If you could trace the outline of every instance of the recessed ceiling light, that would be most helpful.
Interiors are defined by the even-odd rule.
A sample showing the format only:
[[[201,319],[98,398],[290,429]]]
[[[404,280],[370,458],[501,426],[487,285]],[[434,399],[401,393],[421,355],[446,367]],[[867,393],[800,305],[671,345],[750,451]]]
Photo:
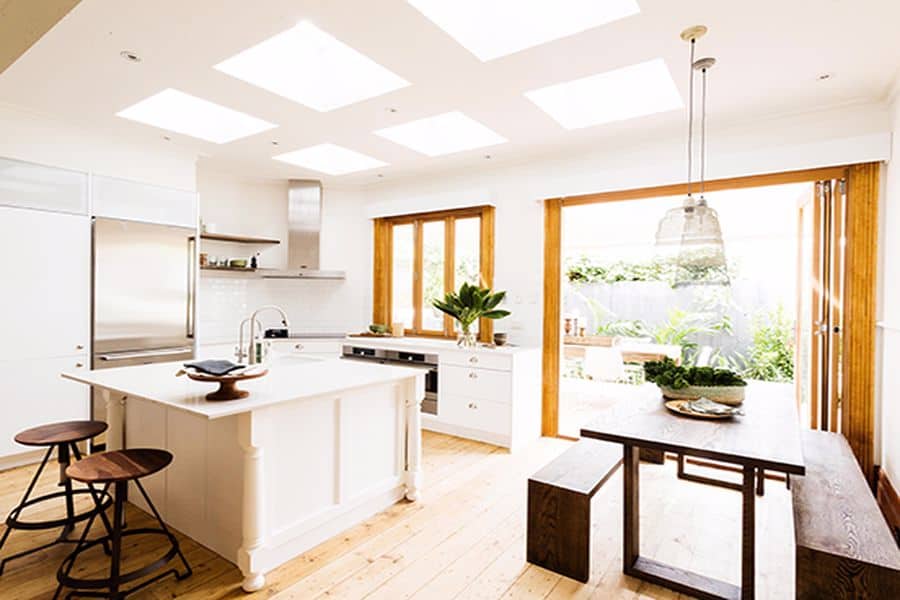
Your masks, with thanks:
[[[510,0],[407,0],[411,5],[482,61],[487,61],[593,28],[641,12],[636,0],[556,0],[550,2]]]
[[[615,70],[526,92],[525,96],[567,129],[575,129],[612,122],[683,108],[683,102],[667,66],[661,58]]]
[[[364,55],[308,22],[304,21],[293,27],[239,53],[216,65],[215,69],[318,111],[329,111],[408,86],[408,82]]]
[[[273,159],[332,175],[338,175],[371,169],[387,165],[387,163],[349,149],[330,143],[326,143],[274,156]]]
[[[399,125],[378,130],[373,133],[428,156],[436,156],[504,143],[508,140],[480,123],[458,111],[454,111],[435,116],[421,119]]]
[[[274,128],[276,125],[249,115],[170,88],[160,92],[116,113],[117,116],[163,129],[220,144],[228,142]]]
[[[137,53],[128,50],[124,50],[120,52],[120,56],[127,61],[137,63],[142,61],[142,59]]]

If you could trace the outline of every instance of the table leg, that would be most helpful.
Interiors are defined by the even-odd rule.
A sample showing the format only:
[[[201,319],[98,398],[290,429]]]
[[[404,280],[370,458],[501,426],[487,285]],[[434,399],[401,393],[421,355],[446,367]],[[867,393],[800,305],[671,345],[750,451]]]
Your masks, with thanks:
[[[629,445],[624,445],[624,528],[623,535],[624,543],[623,552],[624,572],[630,575],[639,556],[640,539],[639,530],[639,478],[640,456],[639,448]]]
[[[742,500],[742,551],[741,556],[742,564],[741,597],[745,599],[753,599],[755,592],[755,514],[756,492],[754,488],[755,480],[755,469],[751,466],[744,466],[743,471]]]

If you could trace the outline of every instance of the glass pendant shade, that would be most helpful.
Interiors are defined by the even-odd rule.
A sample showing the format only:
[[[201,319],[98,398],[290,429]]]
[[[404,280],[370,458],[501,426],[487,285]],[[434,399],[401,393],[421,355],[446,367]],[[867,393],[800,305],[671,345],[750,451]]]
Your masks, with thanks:
[[[704,198],[696,201],[689,195],[682,206],[668,210],[659,224],[656,236],[656,248],[670,258],[676,267],[673,285],[677,287],[692,285],[730,285],[720,224],[716,211],[708,206]]]

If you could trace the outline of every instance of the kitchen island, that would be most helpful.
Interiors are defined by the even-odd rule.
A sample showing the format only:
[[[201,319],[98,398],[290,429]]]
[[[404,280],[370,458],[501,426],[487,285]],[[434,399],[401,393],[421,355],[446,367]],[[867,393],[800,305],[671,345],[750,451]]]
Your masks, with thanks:
[[[418,369],[359,363],[337,359],[316,361],[289,359],[275,360],[264,377],[239,383],[239,387],[250,392],[247,398],[224,402],[209,402],[204,398],[216,385],[174,376],[181,364],[165,363],[86,372],[65,372],[63,377],[93,386],[103,394],[107,406],[108,449],[150,447],[167,449],[176,457],[169,468],[147,479],[144,484],[167,523],[235,564],[244,576],[242,587],[249,592],[262,588],[266,572],[405,497],[412,502],[419,497],[421,452],[420,404],[424,396],[424,373]],[[131,501],[143,506],[135,493]]]

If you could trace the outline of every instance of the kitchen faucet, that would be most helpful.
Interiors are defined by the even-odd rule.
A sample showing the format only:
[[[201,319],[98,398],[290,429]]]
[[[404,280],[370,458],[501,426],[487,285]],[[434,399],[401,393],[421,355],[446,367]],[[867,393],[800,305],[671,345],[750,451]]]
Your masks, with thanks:
[[[244,360],[245,358],[249,358],[250,353],[249,350],[253,346],[247,347],[244,346],[244,333],[245,325],[249,323],[251,318],[248,317],[241,321],[239,328],[239,343],[235,354],[236,358],[239,362]],[[261,330],[262,326],[257,319],[256,324]]]
[[[289,323],[287,315],[283,309],[275,305],[265,305],[254,311],[249,318],[250,323],[249,332],[248,364],[257,364],[259,361],[255,351],[256,327],[258,323],[257,316],[260,312],[267,310],[274,310],[281,314],[283,324],[285,328],[289,328]]]

